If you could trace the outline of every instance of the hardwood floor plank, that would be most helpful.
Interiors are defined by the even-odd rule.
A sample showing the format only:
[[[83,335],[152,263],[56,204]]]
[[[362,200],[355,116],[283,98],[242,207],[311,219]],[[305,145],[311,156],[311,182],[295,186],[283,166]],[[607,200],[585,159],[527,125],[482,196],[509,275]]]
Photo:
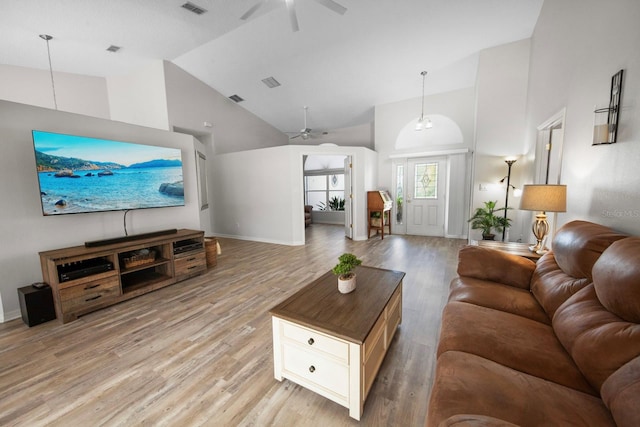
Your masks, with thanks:
[[[307,229],[307,245],[295,247],[222,238],[217,266],[203,275],[84,316],[66,325],[55,321],[29,328],[19,319],[0,325],[0,425],[19,426],[290,426],[424,426],[441,314],[446,300],[449,280],[455,275],[457,251],[466,241],[439,238],[391,235],[357,243],[343,237],[343,227],[315,224]],[[366,265],[404,271],[403,319],[371,390],[360,423],[350,418],[347,409],[291,382],[274,380],[270,309],[314,279],[331,269],[344,251],[356,254]]]

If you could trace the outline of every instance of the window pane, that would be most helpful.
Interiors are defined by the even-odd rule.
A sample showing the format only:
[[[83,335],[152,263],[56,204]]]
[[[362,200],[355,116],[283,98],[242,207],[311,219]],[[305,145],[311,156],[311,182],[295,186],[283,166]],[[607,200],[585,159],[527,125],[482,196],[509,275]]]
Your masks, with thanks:
[[[329,189],[332,190],[344,190],[344,174],[336,174],[329,176]]]
[[[320,192],[307,192],[307,204],[313,206],[313,209],[318,210],[323,210],[326,206],[326,192],[322,191]]]
[[[425,199],[437,199],[437,181],[438,163],[423,163],[421,164],[416,164],[415,169],[415,189],[414,198]]]
[[[322,190],[326,190],[327,180],[326,176],[307,176],[306,178],[307,182],[307,186],[306,187],[307,191]]]
[[[396,224],[403,224],[403,216],[404,194],[404,165],[398,165],[396,171],[396,181],[397,185],[396,192]]]

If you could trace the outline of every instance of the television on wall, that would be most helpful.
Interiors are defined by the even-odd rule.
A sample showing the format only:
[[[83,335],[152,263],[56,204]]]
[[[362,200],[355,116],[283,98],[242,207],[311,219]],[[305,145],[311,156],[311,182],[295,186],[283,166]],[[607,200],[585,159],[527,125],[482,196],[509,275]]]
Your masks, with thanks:
[[[139,144],[81,136],[33,130],[32,134],[43,215],[55,215],[181,206],[185,206],[181,149]]]

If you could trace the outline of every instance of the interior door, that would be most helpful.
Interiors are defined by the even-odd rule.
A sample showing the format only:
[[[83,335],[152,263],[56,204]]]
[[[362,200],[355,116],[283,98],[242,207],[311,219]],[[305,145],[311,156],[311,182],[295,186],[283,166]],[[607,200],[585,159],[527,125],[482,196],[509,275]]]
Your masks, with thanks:
[[[538,135],[536,157],[536,184],[561,184],[563,144],[564,140],[564,110],[550,119],[542,125],[538,127]],[[546,237],[545,243],[547,247],[551,247],[551,243],[556,229],[557,217],[557,213],[547,213],[547,219],[550,231]]]
[[[446,191],[445,181],[446,173],[446,158],[422,158],[420,159],[409,159],[408,164],[408,181],[406,197],[406,208],[407,234],[414,235],[437,236],[444,236],[444,226]]]
[[[344,204],[345,212],[345,236],[353,240],[352,203],[353,199],[352,188],[352,156],[346,156],[344,162],[344,192],[345,206]]]

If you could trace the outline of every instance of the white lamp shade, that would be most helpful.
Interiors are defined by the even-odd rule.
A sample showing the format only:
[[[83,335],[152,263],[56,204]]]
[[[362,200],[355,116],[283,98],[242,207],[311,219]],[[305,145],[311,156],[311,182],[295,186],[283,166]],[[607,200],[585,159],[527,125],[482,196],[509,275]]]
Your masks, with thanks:
[[[566,185],[523,185],[522,195],[520,203],[520,209],[525,210],[547,212],[566,212]]]

